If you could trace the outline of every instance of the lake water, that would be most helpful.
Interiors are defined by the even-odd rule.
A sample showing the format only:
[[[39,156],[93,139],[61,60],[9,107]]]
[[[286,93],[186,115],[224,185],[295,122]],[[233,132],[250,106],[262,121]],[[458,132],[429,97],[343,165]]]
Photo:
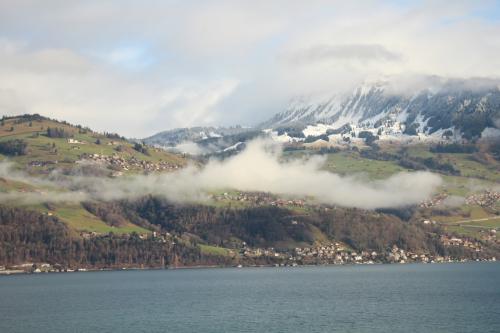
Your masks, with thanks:
[[[430,264],[272,268],[169,270],[97,272],[11,276],[0,277],[0,332],[264,332],[500,332],[500,263],[469,263],[465,264]]]

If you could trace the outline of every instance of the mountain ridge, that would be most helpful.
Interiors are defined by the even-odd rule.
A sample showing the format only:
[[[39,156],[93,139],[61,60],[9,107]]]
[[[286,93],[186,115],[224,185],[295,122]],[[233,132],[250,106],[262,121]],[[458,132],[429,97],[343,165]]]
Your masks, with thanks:
[[[441,129],[457,130],[459,134],[467,139],[479,138],[483,130],[489,127],[498,129],[500,117],[500,89],[492,85],[477,89],[468,88],[466,84],[458,85],[449,84],[436,91],[429,89],[420,90],[409,94],[393,92],[389,83],[379,83],[371,85],[362,85],[356,88],[349,94],[333,94],[327,98],[317,100],[313,98],[292,101],[286,109],[259,125],[260,128],[276,128],[282,126],[294,125],[301,126],[321,123],[329,125],[336,129],[349,124],[360,125],[373,128],[379,127],[384,120],[392,119],[404,125],[407,134],[423,133],[430,134],[434,133]]]
[[[165,148],[178,147],[180,151],[188,153],[216,153],[245,142],[247,137],[254,138],[249,133],[260,132],[279,142],[312,142],[321,136],[328,142],[327,136],[340,144],[356,141],[361,132],[370,132],[374,138],[401,141],[423,140],[440,141],[444,138],[454,141],[473,141],[483,137],[500,136],[500,86],[493,80],[480,80],[476,85],[470,80],[445,80],[434,76],[425,88],[411,89],[406,85],[397,85],[391,81],[383,81],[367,82],[346,93],[339,92],[321,97],[298,97],[292,100],[284,111],[278,113],[253,128],[237,126],[231,127],[198,127],[175,129],[161,132],[144,139],[146,143]]]

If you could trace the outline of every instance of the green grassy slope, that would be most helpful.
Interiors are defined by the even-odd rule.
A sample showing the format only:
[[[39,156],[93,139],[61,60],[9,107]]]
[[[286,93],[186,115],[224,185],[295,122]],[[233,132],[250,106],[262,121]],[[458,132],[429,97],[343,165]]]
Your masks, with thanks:
[[[96,154],[108,156],[118,156],[126,160],[133,159],[155,163],[163,162],[179,167],[186,165],[187,161],[184,157],[166,152],[162,150],[148,147],[146,154],[134,149],[134,143],[116,135],[108,135],[66,123],[39,116],[21,116],[4,118],[0,125],[0,143],[12,140],[23,140],[27,145],[26,154],[9,156],[0,154],[0,160],[14,162],[14,167],[43,178],[43,174],[52,170],[70,169],[76,166],[75,162],[79,160],[86,154]],[[145,233],[150,231],[129,222],[120,226],[111,226],[86,210],[79,204],[68,204],[51,204],[49,210],[44,204],[34,205],[29,205],[29,207],[57,217],[68,226],[75,236],[85,232],[107,233],[112,232],[119,234],[136,232]],[[0,178],[0,193],[16,192],[18,193],[47,191],[47,187],[43,185],[35,185],[16,180]],[[47,137],[47,128],[55,128],[63,130],[70,137],[60,138]],[[26,206],[26,204],[10,200],[1,204],[12,206]],[[143,171],[139,169],[131,169],[124,173],[134,173]],[[71,144],[70,139],[80,142]],[[50,188],[53,192],[60,189]]]
[[[28,144],[26,155],[10,157],[9,159],[21,165],[26,165],[34,161],[50,161],[65,164],[70,164],[79,159],[80,156],[84,154],[117,155],[127,159],[133,157],[139,160],[144,161],[158,162],[162,161],[181,166],[186,165],[186,160],[179,155],[169,153],[159,149],[149,148],[147,155],[133,149],[134,144],[122,138],[116,137],[109,137],[104,134],[95,132],[65,123],[45,118],[37,120],[26,120],[25,122],[21,116],[16,118],[9,118],[2,121],[3,125],[0,125],[0,142],[9,140],[22,139]],[[71,136],[71,139],[77,140],[83,144],[68,143],[68,138],[52,138],[47,136],[47,128],[55,128],[62,129]],[[97,144],[98,140],[101,144]]]
[[[405,150],[408,158],[432,158],[441,163],[449,163],[461,173],[457,175],[451,175],[435,170],[429,170],[439,174],[443,180],[443,184],[438,190],[437,194],[441,193],[450,196],[458,196],[463,198],[480,193],[486,189],[498,189],[500,185],[500,162],[491,158],[480,163],[474,154],[440,153],[430,152],[429,145],[417,145],[407,146]],[[462,203],[459,207],[441,207],[438,211],[422,209],[422,216],[429,218],[443,224],[447,230],[461,234],[478,237],[481,233],[491,229],[500,229],[500,203],[492,207],[483,207],[478,205]],[[373,180],[383,179],[399,172],[412,172],[416,171],[400,166],[397,160],[377,160],[364,157],[358,151],[347,150],[334,153],[325,154],[325,159],[324,169],[342,175],[356,175]],[[285,154],[286,159],[301,158],[313,151],[292,151]],[[399,154],[401,147],[397,145],[381,147],[381,153]],[[475,220],[465,223],[461,221]]]

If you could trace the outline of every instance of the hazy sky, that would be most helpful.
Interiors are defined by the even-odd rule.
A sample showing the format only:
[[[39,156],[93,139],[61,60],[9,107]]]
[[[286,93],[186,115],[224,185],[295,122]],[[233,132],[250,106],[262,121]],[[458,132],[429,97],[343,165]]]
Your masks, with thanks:
[[[293,96],[331,93],[348,88],[360,81],[390,75],[437,75],[447,77],[500,77],[500,1],[334,1],[271,1],[205,1],[48,0],[40,1],[0,0],[0,114],[37,113],[92,127],[97,130],[115,131],[127,136],[142,137],[173,127],[200,125],[255,124],[282,110]]]

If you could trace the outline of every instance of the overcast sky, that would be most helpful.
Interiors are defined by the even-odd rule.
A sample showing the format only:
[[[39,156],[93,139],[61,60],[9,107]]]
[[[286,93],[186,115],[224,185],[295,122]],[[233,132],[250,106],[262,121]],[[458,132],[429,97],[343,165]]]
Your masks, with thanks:
[[[481,77],[500,78],[500,1],[394,1],[271,1],[205,1],[48,0],[40,1],[0,0],[0,114],[38,113],[105,131],[118,132],[129,137],[143,137],[165,129],[198,125],[253,125],[284,109],[291,98],[298,95],[327,94],[346,89],[364,80],[383,76],[416,75],[435,75],[460,78]]]

